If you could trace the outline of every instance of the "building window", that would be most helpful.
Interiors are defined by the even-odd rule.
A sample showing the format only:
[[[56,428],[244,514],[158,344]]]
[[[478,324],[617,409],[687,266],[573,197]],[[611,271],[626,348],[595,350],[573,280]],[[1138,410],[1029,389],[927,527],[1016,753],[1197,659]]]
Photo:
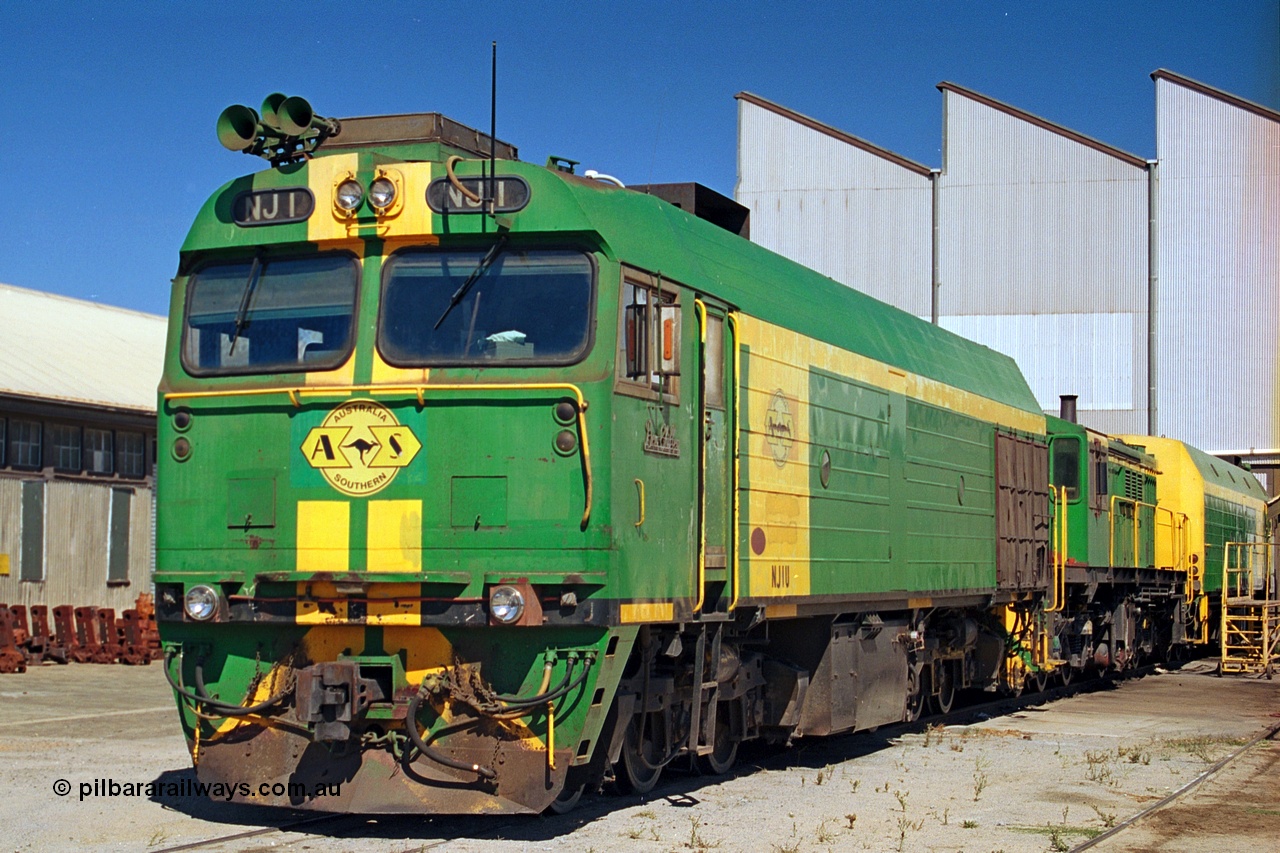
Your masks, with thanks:
[[[39,582],[44,580],[44,489],[45,485],[43,481],[27,481],[22,483],[21,500],[21,543],[19,571],[21,581]]]
[[[133,489],[116,488],[112,489],[109,524],[108,559],[108,584],[126,584],[129,579],[129,553],[130,515]]]
[[[144,433],[136,432],[118,431],[116,435],[116,471],[121,477],[142,478],[146,472],[145,443]]]
[[[81,470],[81,431],[79,426],[63,424],[48,424],[49,460],[55,468],[62,471],[70,471],[77,472]]]
[[[6,421],[4,418],[0,418],[0,466],[5,465],[6,435]]]
[[[91,428],[85,428],[84,433],[84,443],[85,469],[91,473],[100,474],[110,474],[114,472],[113,457],[113,444],[111,431]]]
[[[9,423],[9,433],[7,441],[8,451],[8,464],[14,467],[41,468],[42,448],[41,443],[42,435],[40,422],[11,419]]]

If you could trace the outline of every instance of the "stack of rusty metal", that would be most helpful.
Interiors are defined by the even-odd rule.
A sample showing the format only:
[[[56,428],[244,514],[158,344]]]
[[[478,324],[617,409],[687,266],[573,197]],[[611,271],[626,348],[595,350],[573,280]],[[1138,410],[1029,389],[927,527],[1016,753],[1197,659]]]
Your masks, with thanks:
[[[49,609],[46,605],[33,605],[30,609],[30,624],[26,606],[0,604],[0,673],[22,673],[30,665],[49,663],[118,663],[144,666],[162,655],[155,620],[154,603],[150,594],[141,594],[133,607],[117,618],[113,608],[58,606],[53,608],[53,631],[50,630]]]

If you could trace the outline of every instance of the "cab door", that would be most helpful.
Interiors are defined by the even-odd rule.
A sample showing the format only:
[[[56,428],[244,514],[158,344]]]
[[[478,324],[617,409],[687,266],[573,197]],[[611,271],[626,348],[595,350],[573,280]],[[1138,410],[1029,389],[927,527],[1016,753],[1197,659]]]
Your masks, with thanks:
[[[700,475],[700,531],[699,572],[702,595],[701,612],[705,614],[727,612],[733,603],[733,550],[736,546],[734,531],[734,505],[736,440],[735,395],[734,327],[726,305],[702,298],[695,301],[699,322],[699,405],[701,424],[699,435]]]

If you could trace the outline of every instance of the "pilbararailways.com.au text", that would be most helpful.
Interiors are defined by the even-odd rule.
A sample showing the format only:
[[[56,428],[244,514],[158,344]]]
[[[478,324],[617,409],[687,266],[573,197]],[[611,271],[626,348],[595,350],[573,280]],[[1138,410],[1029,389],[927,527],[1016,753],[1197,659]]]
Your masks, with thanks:
[[[78,782],[79,801],[94,797],[199,797],[225,800],[288,797],[293,800],[306,799],[325,796],[341,796],[341,783],[318,783],[311,785],[298,782],[264,782],[257,785],[246,782],[219,782],[209,783],[186,778],[170,782],[119,782],[113,779],[98,779]],[[65,779],[57,779],[53,784],[54,793],[62,798],[72,793],[72,783]]]

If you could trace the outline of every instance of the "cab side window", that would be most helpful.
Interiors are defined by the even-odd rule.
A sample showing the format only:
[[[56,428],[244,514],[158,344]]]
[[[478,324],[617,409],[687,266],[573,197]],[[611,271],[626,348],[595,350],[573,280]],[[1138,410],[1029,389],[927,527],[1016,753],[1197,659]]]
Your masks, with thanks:
[[[619,393],[677,404],[679,395],[680,327],[681,306],[677,289],[657,276],[629,269],[624,269],[619,310],[619,329],[615,388]]]
[[[1080,465],[1081,449],[1079,440],[1073,437],[1055,439],[1052,443],[1052,452],[1053,486],[1066,489],[1066,500],[1073,501],[1079,497],[1080,485]]]

